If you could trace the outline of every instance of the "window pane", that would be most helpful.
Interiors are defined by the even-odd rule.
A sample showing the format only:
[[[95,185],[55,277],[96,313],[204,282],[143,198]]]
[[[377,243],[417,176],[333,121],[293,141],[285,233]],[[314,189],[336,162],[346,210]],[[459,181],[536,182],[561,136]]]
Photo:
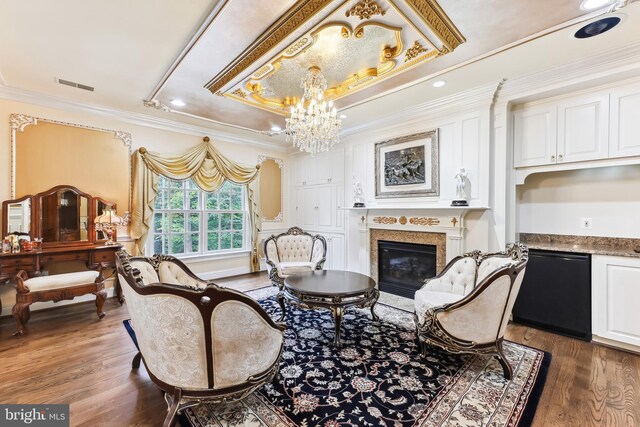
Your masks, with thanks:
[[[169,185],[167,186],[170,188],[176,188],[180,189],[183,188],[184,184],[183,181],[176,181],[167,179]]]
[[[167,198],[166,191],[164,190],[159,190],[157,194],[155,199],[154,204],[155,209],[166,209],[166,204]]]
[[[208,233],[207,250],[209,251],[218,250],[219,234],[217,233]]]
[[[236,230],[241,230],[243,227],[243,214],[241,213],[234,213],[233,216],[233,229]]]
[[[190,213],[189,216],[188,231],[196,232],[200,230],[200,214],[198,213]]]
[[[230,199],[231,195],[230,183],[227,181],[221,188],[218,192],[219,205],[219,209],[224,210],[229,210],[231,207]]]
[[[195,253],[199,252],[199,234],[192,234],[188,235],[190,241],[189,248],[189,252]]]
[[[232,214],[228,213],[222,213],[224,214],[220,214],[221,220],[221,224],[220,229],[223,230],[231,230],[231,218]]]
[[[171,216],[171,232],[184,232],[185,230],[184,217],[184,213],[172,213]]]
[[[165,253],[163,244],[164,242],[164,236],[162,235],[155,235],[154,238],[154,253],[160,254]]]
[[[194,183],[192,179],[187,179],[185,183],[187,189],[192,189],[197,190],[198,188],[198,186]]]
[[[241,232],[234,232],[233,235],[233,248],[235,249],[239,249],[243,247],[243,233]]]
[[[234,188],[232,195],[231,209],[234,210],[242,210],[243,198],[242,190],[239,186]]]
[[[188,192],[187,197],[188,197],[189,209],[194,210],[198,210],[199,208],[199,192],[195,190],[192,190]]]
[[[154,232],[159,233],[168,232],[167,221],[167,215],[162,213],[155,213],[154,216]]]
[[[170,253],[173,254],[180,254],[185,252],[184,247],[184,235],[180,234],[181,235],[172,235],[170,236],[171,240],[171,248]]]
[[[224,233],[220,233],[220,249],[231,249],[232,247],[231,243],[232,239],[232,236],[230,232],[222,232]]]
[[[170,190],[169,195],[169,208],[172,209],[184,209],[184,193],[183,191],[175,190]]]
[[[208,214],[207,230],[212,231],[217,231],[219,228],[219,214]]]
[[[217,210],[218,206],[217,193],[207,193],[206,200],[206,209],[209,210]]]
[[[167,180],[164,176],[160,175],[159,177],[158,184],[158,188],[163,188],[168,186],[168,184]]]

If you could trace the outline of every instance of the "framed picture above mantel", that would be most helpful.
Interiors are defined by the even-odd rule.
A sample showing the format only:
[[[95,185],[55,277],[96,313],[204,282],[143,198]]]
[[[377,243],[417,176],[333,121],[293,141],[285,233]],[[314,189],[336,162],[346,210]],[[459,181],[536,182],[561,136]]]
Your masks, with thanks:
[[[390,198],[439,196],[439,156],[438,129],[431,131],[404,136],[381,142],[375,144],[375,160],[376,198]]]

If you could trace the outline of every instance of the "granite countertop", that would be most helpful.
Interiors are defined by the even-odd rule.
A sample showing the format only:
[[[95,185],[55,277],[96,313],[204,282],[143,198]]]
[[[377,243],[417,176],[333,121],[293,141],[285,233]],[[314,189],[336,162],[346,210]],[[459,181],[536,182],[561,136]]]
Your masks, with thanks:
[[[600,255],[631,257],[640,258],[640,253],[634,251],[634,248],[640,248],[640,239],[615,238],[588,236],[555,235],[545,234],[520,233],[520,241],[532,249],[593,254]]]

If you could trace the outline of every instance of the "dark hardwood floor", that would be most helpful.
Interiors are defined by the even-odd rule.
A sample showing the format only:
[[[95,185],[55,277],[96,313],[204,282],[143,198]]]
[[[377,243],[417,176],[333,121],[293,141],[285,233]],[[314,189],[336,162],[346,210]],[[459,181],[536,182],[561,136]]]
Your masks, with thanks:
[[[105,304],[106,317],[101,321],[96,318],[93,302],[33,313],[28,325],[29,333],[20,339],[11,337],[15,325],[11,317],[0,318],[0,403],[71,403],[71,424],[75,426],[160,426],[167,410],[162,395],[150,380],[143,367],[131,372],[130,365],[136,350],[121,324],[128,316],[126,306],[121,307],[112,297]],[[640,426],[640,356],[633,354],[517,325],[509,325],[507,339],[551,352],[553,356],[547,381],[533,426]],[[219,284],[244,291],[268,285],[266,273],[219,280]]]

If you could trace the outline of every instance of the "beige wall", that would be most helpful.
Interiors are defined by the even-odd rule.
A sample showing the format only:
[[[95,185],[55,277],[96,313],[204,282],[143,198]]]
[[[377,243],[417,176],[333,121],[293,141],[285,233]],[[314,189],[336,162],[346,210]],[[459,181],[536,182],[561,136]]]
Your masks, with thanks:
[[[94,114],[72,112],[36,105],[7,100],[0,100],[0,201],[10,199],[10,137],[9,116],[13,113],[22,114],[81,125],[128,132],[132,135],[132,151],[143,146],[152,151],[167,153],[178,153],[201,143],[203,135],[193,135],[134,124]],[[253,145],[217,140],[213,130],[209,135],[221,153],[238,162],[255,165],[259,155],[280,158],[285,162],[285,180],[289,161],[285,152],[266,149]],[[221,277],[249,272],[249,257],[247,253],[240,256],[220,258],[211,260],[196,260],[187,262],[195,271],[207,278]],[[3,314],[8,315],[15,300],[15,287],[11,285],[0,285],[0,295],[3,305]],[[89,180],[104,174],[104,168],[100,165],[89,172]],[[286,227],[286,211],[284,223],[264,223],[263,229]],[[84,190],[84,182],[68,183]],[[34,304],[34,309],[48,307],[47,303]],[[48,188],[61,183],[52,182],[44,185]],[[56,146],[52,145],[53,153],[56,153]],[[124,244],[131,250],[131,243]],[[282,197],[287,201],[287,192]],[[119,171],[110,171],[111,174]]]

